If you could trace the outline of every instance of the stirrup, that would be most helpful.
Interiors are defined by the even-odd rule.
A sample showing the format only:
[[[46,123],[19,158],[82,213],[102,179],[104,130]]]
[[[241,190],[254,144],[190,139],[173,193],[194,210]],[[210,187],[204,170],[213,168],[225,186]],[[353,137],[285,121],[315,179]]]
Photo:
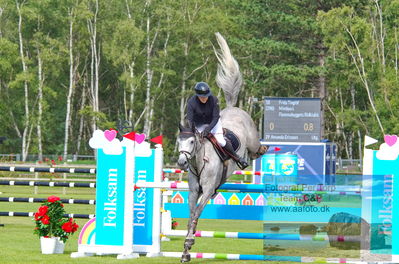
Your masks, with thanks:
[[[241,159],[236,162],[238,166],[241,170],[243,170],[249,166],[249,165],[245,160],[241,158]]]

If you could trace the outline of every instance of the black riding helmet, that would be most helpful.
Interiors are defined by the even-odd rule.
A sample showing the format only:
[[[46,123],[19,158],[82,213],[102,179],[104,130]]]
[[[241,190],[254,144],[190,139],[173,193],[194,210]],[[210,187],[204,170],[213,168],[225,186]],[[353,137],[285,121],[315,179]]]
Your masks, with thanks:
[[[194,89],[196,93],[197,96],[205,97],[209,97],[211,94],[211,92],[208,84],[204,82],[199,82],[195,85]]]

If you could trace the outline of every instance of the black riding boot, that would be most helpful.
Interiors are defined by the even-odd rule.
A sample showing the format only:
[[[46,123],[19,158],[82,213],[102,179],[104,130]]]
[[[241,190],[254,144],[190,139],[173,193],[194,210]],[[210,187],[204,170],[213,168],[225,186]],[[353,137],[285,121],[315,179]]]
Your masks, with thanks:
[[[234,160],[236,161],[238,166],[243,170],[247,167],[248,167],[248,164],[244,158],[238,156],[233,147],[230,141],[228,140],[226,140],[226,146],[225,144],[224,149],[228,152],[233,156],[234,156]]]

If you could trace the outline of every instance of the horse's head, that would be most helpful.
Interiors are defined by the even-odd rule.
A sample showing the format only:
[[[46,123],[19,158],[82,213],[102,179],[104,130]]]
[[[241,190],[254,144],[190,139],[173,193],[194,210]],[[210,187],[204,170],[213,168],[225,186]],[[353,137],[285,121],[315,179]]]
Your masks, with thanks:
[[[179,155],[178,162],[177,162],[180,168],[184,170],[187,170],[189,165],[189,160],[193,158],[195,155],[197,144],[196,134],[194,128],[186,128],[179,124],[180,134],[179,132],[178,141],[178,145]]]

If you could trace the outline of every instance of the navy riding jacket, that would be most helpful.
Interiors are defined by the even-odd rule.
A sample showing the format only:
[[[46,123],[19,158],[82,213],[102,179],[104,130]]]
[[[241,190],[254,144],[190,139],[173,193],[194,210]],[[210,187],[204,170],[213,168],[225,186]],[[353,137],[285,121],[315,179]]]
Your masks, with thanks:
[[[220,116],[219,103],[217,97],[213,96],[214,95],[209,96],[207,101],[205,104],[200,101],[197,95],[193,95],[188,101],[187,106],[187,118],[191,125],[194,124],[196,128],[204,124],[209,125],[209,131],[215,126],[218,121]]]

